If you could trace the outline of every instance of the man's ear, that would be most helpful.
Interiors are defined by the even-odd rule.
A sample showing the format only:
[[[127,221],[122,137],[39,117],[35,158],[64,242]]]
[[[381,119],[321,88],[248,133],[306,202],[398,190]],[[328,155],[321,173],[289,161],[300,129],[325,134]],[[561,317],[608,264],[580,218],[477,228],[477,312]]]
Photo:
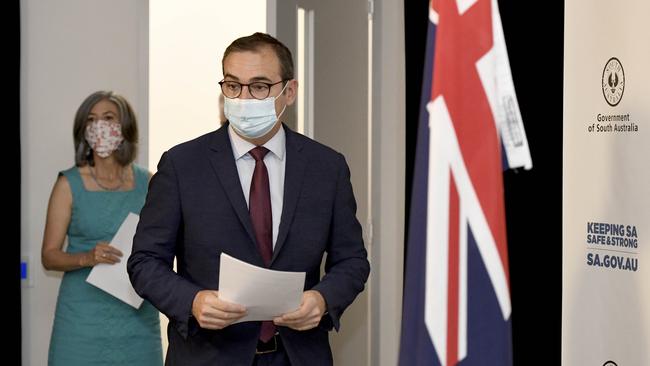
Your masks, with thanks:
[[[284,92],[286,99],[286,103],[287,105],[291,105],[294,103],[297,96],[298,82],[297,80],[293,79],[292,79],[288,81]]]

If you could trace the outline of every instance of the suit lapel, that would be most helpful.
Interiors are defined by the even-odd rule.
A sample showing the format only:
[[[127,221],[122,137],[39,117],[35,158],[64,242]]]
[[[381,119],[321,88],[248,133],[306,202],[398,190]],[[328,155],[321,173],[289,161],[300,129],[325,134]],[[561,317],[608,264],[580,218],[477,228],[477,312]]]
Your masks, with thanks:
[[[293,219],[296,207],[303,182],[304,174],[306,166],[306,160],[303,154],[299,153],[302,149],[302,145],[295,136],[296,134],[284,125],[286,136],[286,158],[284,186],[283,201],[283,205],[277,240],[273,252],[272,263],[277,257],[285,242],[291,224]]]
[[[211,151],[208,157],[214,171],[222,185],[231,204],[254,245],[256,243],[251,221],[244,194],[242,190],[236,165],[226,125],[215,132],[211,138],[209,147]],[[254,252],[258,252],[256,248]]]

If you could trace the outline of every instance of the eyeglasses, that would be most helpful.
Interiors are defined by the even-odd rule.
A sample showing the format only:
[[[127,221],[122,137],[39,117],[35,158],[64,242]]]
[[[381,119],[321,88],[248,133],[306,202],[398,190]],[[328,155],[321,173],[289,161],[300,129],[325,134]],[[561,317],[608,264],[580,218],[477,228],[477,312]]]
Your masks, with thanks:
[[[236,98],[240,96],[244,86],[248,87],[250,95],[256,99],[261,100],[266,98],[270,95],[270,91],[273,86],[278,84],[284,82],[288,81],[290,79],[284,79],[274,83],[259,82],[255,82],[247,84],[240,83],[235,81],[229,81],[223,80],[219,82],[222,92],[224,96],[231,99]]]

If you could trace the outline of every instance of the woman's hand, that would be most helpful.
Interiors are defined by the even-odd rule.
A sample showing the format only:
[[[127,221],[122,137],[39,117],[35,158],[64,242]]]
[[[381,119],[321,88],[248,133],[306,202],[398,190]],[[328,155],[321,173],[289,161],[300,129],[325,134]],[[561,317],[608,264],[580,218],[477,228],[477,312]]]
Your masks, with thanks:
[[[118,249],[112,246],[106,242],[98,242],[96,246],[85,254],[82,266],[91,267],[96,265],[100,263],[113,264],[120,262],[120,259],[124,254]]]

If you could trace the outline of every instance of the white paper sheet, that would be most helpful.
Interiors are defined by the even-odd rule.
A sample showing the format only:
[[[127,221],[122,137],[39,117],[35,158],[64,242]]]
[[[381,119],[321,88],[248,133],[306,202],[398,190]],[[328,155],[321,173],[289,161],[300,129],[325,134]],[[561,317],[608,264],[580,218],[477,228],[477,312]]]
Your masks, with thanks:
[[[220,259],[219,290],[219,297],[226,301],[242,305],[247,308],[248,313],[245,317],[236,322],[270,320],[285,313],[296,310],[300,307],[305,279],[305,272],[288,272],[271,270],[255,266],[222,253]]]
[[[111,241],[110,244],[118,249],[123,253],[120,262],[112,265],[103,263],[97,264],[91,271],[86,280],[89,283],[103,290],[137,309],[141,306],[143,300],[134,290],[130,282],[126,268],[127,260],[132,250],[133,237],[139,220],[139,216],[130,212]]]

